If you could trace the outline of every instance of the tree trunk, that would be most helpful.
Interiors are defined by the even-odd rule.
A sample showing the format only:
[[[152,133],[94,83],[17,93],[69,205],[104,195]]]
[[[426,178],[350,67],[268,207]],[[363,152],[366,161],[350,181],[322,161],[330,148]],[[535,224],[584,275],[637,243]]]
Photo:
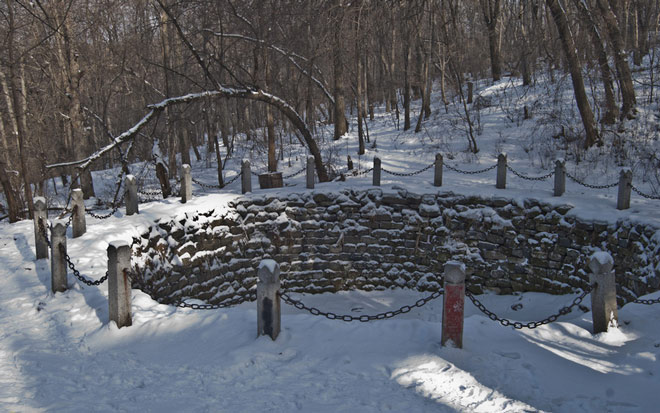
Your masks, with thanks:
[[[594,116],[585,91],[584,82],[581,71],[581,66],[578,58],[574,41],[565,15],[563,9],[557,0],[545,0],[557,27],[561,43],[567,58],[571,75],[576,102],[582,119],[586,134],[585,147],[588,148],[601,141],[595,126]]]
[[[334,98],[335,102],[334,109],[334,140],[338,140],[348,132],[347,121],[345,116],[346,108],[345,101],[343,67],[342,56],[344,52],[342,44],[342,24],[343,16],[341,0],[337,0],[336,4],[337,10],[334,32],[333,55],[334,89]]]
[[[580,13],[581,19],[587,26],[591,37],[593,46],[597,56],[602,82],[604,87],[605,101],[605,113],[601,119],[601,123],[610,125],[615,123],[618,116],[618,108],[616,104],[613,86],[613,82],[611,74],[606,51],[601,37],[595,21],[592,14],[584,0],[574,0]]]
[[[500,0],[481,0],[481,5],[485,23],[487,27],[491,65],[491,72],[494,82],[501,79],[501,55],[499,35],[499,26],[500,4]]]
[[[617,18],[612,10],[611,5],[612,1],[604,0],[596,0],[597,4],[604,20],[615,62],[622,98],[622,106],[620,115],[621,119],[628,118],[634,118],[635,112],[636,100],[631,72],[627,61],[627,57],[623,35],[619,29]]]

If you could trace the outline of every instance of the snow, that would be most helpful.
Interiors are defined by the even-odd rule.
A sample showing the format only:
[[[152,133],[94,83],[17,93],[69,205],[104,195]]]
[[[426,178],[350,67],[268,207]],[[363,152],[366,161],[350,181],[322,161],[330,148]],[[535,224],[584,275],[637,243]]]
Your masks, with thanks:
[[[389,320],[364,323],[327,320],[282,304],[282,332],[276,341],[256,335],[256,302],[219,310],[197,311],[158,304],[138,289],[132,291],[133,326],[120,329],[108,321],[107,284],[96,287],[81,286],[69,273],[69,291],[51,294],[49,260],[35,260],[33,226],[29,221],[10,224],[0,221],[0,411],[146,411],[242,411],[368,412],[397,411],[548,411],[561,412],[656,411],[660,400],[660,305],[629,304],[618,310],[619,327],[597,335],[591,333],[591,313],[577,309],[553,323],[530,330],[515,330],[492,321],[467,300],[462,349],[441,346],[442,297]],[[348,153],[362,170],[370,168],[373,156],[379,156],[387,170],[404,173],[420,170],[434,161],[436,151],[445,154],[445,163],[466,170],[484,169],[496,163],[498,153],[507,151],[509,164],[524,175],[539,176],[555,165],[528,144],[551,139],[534,133],[544,127],[532,120],[513,124],[502,102],[481,110],[482,135],[477,137],[481,150],[477,156],[466,153],[464,139],[448,139],[442,130],[458,131],[439,109],[425,125],[426,134],[397,131],[390,115],[381,110],[369,127],[372,141],[365,156],[356,156],[356,132],[352,130],[338,141],[322,143],[321,151],[344,159]],[[552,181],[526,181],[509,174],[506,189],[495,189],[495,170],[471,176],[444,169],[442,187],[433,187],[433,169],[412,177],[381,176],[382,188],[371,187],[371,173],[341,182],[317,184],[315,191],[340,202],[342,188],[387,193],[405,189],[408,193],[505,199],[522,206],[530,198],[555,206],[570,206],[568,214],[582,220],[612,223],[623,220],[653,228],[660,228],[659,201],[633,196],[630,210],[616,210],[617,188],[594,190],[567,179],[565,195],[554,198]],[[141,204],[138,215],[125,216],[122,208],[106,221],[88,217],[86,235],[67,241],[69,254],[77,269],[88,278],[99,279],[107,270],[107,247],[155,230],[152,223],[212,210],[221,215],[233,213],[229,204],[241,196],[239,179],[221,191],[208,191],[195,185],[193,199],[182,205],[177,198]],[[357,316],[391,311],[413,303],[429,294],[399,289],[369,292],[357,291],[292,297],[324,311]],[[522,322],[540,320],[573,302],[574,296],[554,296],[538,293],[507,295],[481,294],[478,300],[501,317]],[[619,169],[610,161],[579,164],[567,156],[567,171],[594,185],[618,181]],[[267,192],[254,186],[250,197],[276,196],[293,204],[301,201],[297,194],[305,189],[304,174],[287,181],[288,187]],[[517,85],[504,81],[477,91],[481,96],[504,100]],[[97,193],[112,194],[117,170],[94,172]],[[302,149],[288,151],[289,162],[280,162],[284,174],[297,171],[308,154]],[[118,136],[104,151],[135,134],[167,101],[163,101],[128,131]],[[211,183],[217,171],[193,164],[193,177]],[[493,215],[486,209],[467,208],[461,214],[477,219]],[[241,153],[228,161],[226,177],[240,170]],[[531,101],[537,119],[552,106]],[[421,209],[430,215],[453,213],[428,204]],[[254,170],[264,170],[263,153],[252,156]],[[425,221],[415,211],[403,210],[412,223]],[[650,193],[636,168],[634,182]],[[552,234],[546,234],[536,242],[555,242]],[[205,95],[195,93],[178,99],[192,99]],[[507,228],[511,221],[501,220],[496,224]],[[651,239],[660,240],[660,231],[654,230]],[[604,253],[596,252],[594,257],[603,263]],[[434,95],[434,110],[443,106]],[[569,154],[555,153],[551,157],[558,160]],[[384,213],[371,204],[371,214]],[[589,295],[581,304],[589,310]],[[660,298],[658,291],[644,298]],[[191,257],[187,252],[176,260]]]

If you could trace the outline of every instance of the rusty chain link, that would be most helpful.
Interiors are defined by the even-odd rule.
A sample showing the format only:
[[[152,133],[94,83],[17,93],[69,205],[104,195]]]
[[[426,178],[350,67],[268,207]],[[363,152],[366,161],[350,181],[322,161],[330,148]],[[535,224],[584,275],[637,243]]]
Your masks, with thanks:
[[[520,173],[515,170],[510,166],[507,164],[506,166],[508,170],[509,170],[515,175],[522,179],[533,181],[543,181],[550,177],[554,175],[555,171],[552,171],[545,175],[537,177],[534,177],[526,176]]]
[[[425,167],[420,170],[414,172],[408,173],[402,173],[386,170],[388,169],[382,168],[381,169],[382,171],[391,175],[404,177],[408,177],[417,175],[422,173],[428,170],[434,166],[435,162]]]
[[[51,242],[50,242],[46,229],[46,225],[45,227],[44,222],[42,219],[38,219],[38,224],[39,230],[41,234],[44,238],[49,248],[52,248]]]
[[[450,165],[446,163],[442,165],[445,166],[450,170],[463,174],[471,175],[484,173],[494,169],[497,167],[497,164],[491,166],[484,169],[472,171],[469,171],[461,170]]]
[[[557,320],[561,316],[568,314],[572,311],[572,308],[578,305],[583,301],[584,297],[590,293],[596,285],[595,282],[593,285],[589,285],[581,294],[574,299],[571,305],[562,307],[558,312],[540,321],[532,321],[527,323],[515,322],[508,319],[499,317],[499,316],[485,307],[469,290],[465,289],[465,294],[477,308],[492,320],[497,321],[503,326],[511,326],[515,329],[520,329],[524,328],[533,329],[543,325],[551,323]]]
[[[656,299],[636,299],[633,301],[631,302],[638,304],[651,305],[660,303],[660,297]]]
[[[400,314],[408,313],[415,307],[420,308],[430,301],[441,296],[444,292],[444,290],[439,290],[426,297],[420,299],[411,305],[405,305],[394,311],[389,311],[373,315],[363,315],[359,316],[347,315],[341,315],[331,312],[325,312],[313,307],[309,307],[300,301],[293,299],[285,292],[279,292],[279,294],[285,303],[293,306],[298,309],[307,311],[311,314],[317,316],[323,316],[331,320],[339,320],[347,322],[357,321],[364,322],[387,319],[391,318]]]
[[[601,185],[594,185],[588,184],[579,180],[579,179],[571,175],[570,173],[566,172],[566,176],[573,181],[578,184],[592,189],[607,189],[612,188],[618,185],[620,183],[616,182],[611,184]]]

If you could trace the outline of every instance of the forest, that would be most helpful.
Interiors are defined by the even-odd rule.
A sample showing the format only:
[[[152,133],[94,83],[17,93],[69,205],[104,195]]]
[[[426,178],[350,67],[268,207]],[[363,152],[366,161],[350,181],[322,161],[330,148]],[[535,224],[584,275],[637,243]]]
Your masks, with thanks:
[[[169,177],[176,176],[180,163],[190,163],[191,153],[199,159],[213,157],[218,170],[218,185],[223,185],[222,167],[238,146],[247,142],[266,156],[268,171],[276,171],[288,145],[302,145],[313,157],[320,182],[334,178],[323,142],[341,139],[353,125],[357,130],[358,154],[363,154],[369,139],[369,121],[378,107],[391,114],[394,128],[418,134],[434,112],[446,112],[452,104],[462,108],[460,116],[466,153],[479,153],[478,119],[474,118],[472,90],[476,82],[520,79],[523,87],[569,79],[579,117],[571,117],[562,110],[544,120],[552,125],[551,138],[578,162],[590,148],[603,147],[624,165],[629,157],[641,157],[658,182],[659,158],[653,149],[629,150],[633,138],[658,128],[639,116],[640,106],[657,114],[659,64],[657,55],[660,0],[291,0],[5,0],[0,3],[0,181],[4,198],[0,203],[0,213],[13,222],[33,215],[32,197],[43,194],[50,181],[57,179],[65,184],[82,188],[86,199],[95,195],[90,171],[118,167],[126,174],[132,161],[153,161],[155,143]],[[534,116],[534,108],[522,104],[517,108],[526,118]],[[421,110],[412,111],[412,101],[421,101]],[[547,87],[548,100],[557,91]],[[431,93],[441,95],[432,105]]]

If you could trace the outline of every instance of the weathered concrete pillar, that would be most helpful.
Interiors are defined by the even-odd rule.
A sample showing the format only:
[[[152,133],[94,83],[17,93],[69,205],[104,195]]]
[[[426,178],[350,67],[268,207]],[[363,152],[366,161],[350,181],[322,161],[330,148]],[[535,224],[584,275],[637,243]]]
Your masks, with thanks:
[[[52,293],[67,291],[67,276],[66,249],[67,245],[66,238],[66,221],[59,220],[54,222],[51,232],[51,283]]]
[[[123,241],[116,241],[110,243],[107,250],[108,260],[108,289],[109,311],[109,321],[115,321],[118,328],[132,325],[131,304],[131,283],[128,277],[128,271],[130,271],[131,251],[129,244]]]
[[[566,179],[566,174],[565,161],[562,159],[557,159],[555,162],[555,169],[554,192],[554,196],[562,196],[565,191]]]
[[[126,215],[131,215],[139,213],[138,203],[137,186],[137,181],[134,175],[127,175],[125,179],[125,195],[126,211]]]
[[[496,187],[498,189],[506,189],[506,181],[507,159],[507,153],[500,153],[498,156],[497,170]]]
[[[630,168],[623,168],[620,173],[620,177],[619,181],[618,190],[617,209],[622,210],[630,208],[631,189],[632,181],[632,172]]]
[[[86,233],[85,205],[83,199],[83,191],[80,189],[74,189],[72,192],[72,235],[74,239]]]
[[[46,200],[42,197],[34,197],[34,221],[36,259],[48,258],[48,246],[46,238],[40,229],[40,221],[47,235],[48,231],[47,212]]]
[[[251,171],[250,164],[249,160],[243,159],[241,166],[241,171],[242,177],[241,175],[242,193],[251,192]]]
[[[605,332],[611,327],[618,327],[618,314],[616,296],[616,291],[615,272],[612,270],[614,261],[610,254],[605,252],[597,252],[590,257],[588,265],[592,272],[590,275],[590,284],[597,283],[591,292],[591,306],[594,334]]]
[[[257,297],[258,335],[269,335],[274,341],[280,333],[281,323],[281,312],[279,292],[280,284],[280,268],[278,263],[271,259],[265,259],[260,262],[258,269]]]
[[[314,157],[312,156],[308,156],[307,160],[306,169],[306,185],[307,189],[313,189],[314,187],[314,181],[315,177],[314,173]]]
[[[444,267],[444,290],[443,305],[442,328],[442,337],[441,342],[443,346],[450,342],[449,345],[458,348],[462,348],[463,323],[464,317],[465,287],[465,264],[455,261],[448,261]]]
[[[435,157],[434,181],[434,186],[438,187],[442,186],[443,170],[443,158],[442,154],[438,153]]]
[[[187,164],[183,164],[181,167],[181,174],[180,189],[181,203],[185,203],[192,198],[192,184],[191,167]]]
[[[376,157],[374,157],[373,164],[373,183],[372,181],[373,186],[380,186],[381,176],[381,162],[380,158]]]

